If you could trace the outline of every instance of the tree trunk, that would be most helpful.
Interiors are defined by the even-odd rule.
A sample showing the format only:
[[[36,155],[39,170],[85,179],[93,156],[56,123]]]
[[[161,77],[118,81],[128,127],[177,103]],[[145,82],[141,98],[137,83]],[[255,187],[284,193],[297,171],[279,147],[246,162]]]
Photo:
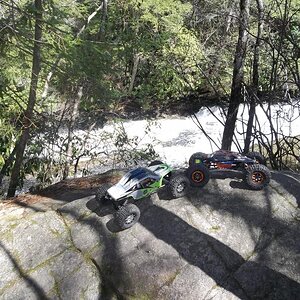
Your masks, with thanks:
[[[271,77],[270,82],[270,90],[272,90],[276,91],[276,90],[278,86],[278,78],[280,71],[280,58],[283,54],[284,56],[284,51],[285,47],[284,42],[286,38],[286,28],[291,20],[289,20],[289,12],[291,0],[285,0],[284,3],[284,11],[281,10],[280,14],[281,22],[281,27],[279,33],[278,31],[279,37],[278,47],[275,46],[273,57],[273,61]],[[277,3],[277,5],[281,5],[279,4]]]
[[[250,148],[251,138],[255,112],[257,94],[259,86],[259,68],[260,50],[261,40],[263,29],[264,23],[263,19],[264,9],[264,5],[263,0],[256,0],[258,11],[258,27],[256,40],[254,52],[253,67],[253,75],[252,79],[253,89],[250,95],[250,102],[249,117],[247,125],[246,137],[245,138],[244,153],[248,153]]]
[[[239,105],[242,101],[242,88],[244,73],[244,62],[246,54],[248,34],[249,10],[249,4],[250,0],[240,0],[240,15],[239,34],[238,41],[235,54],[233,75],[230,100],[223,133],[222,144],[222,149],[229,150],[231,149],[234,133],[237,116]]]
[[[71,160],[72,156],[73,149],[72,145],[72,141],[74,133],[74,130],[76,119],[78,115],[80,102],[83,94],[83,88],[81,85],[78,90],[77,96],[73,102],[71,106],[71,114],[68,127],[67,145],[66,150],[66,160],[64,169],[63,174],[63,179],[65,179],[69,176]]]
[[[102,14],[101,18],[101,22],[99,30],[98,35],[100,41],[104,41],[105,37],[106,28],[107,18],[108,0],[103,0],[102,4],[103,6]]]
[[[35,31],[34,36],[33,59],[32,66],[31,81],[28,102],[26,110],[24,114],[23,123],[23,128],[22,133],[19,140],[17,144],[15,162],[13,167],[7,196],[12,198],[15,194],[16,189],[19,183],[21,166],[23,161],[24,152],[29,138],[30,128],[32,124],[32,120],[33,112],[36,101],[36,93],[41,62],[40,52],[42,36],[42,23],[43,13],[42,0],[35,0]]]
[[[128,94],[131,94],[133,90],[134,86],[134,84],[136,77],[138,69],[138,67],[140,59],[140,54],[136,54],[134,58],[134,61],[132,73],[130,84],[128,92]]]
[[[3,177],[5,176],[9,168],[13,162],[15,157],[17,147],[16,144],[13,150],[10,154],[8,158],[6,159],[4,164],[0,172],[0,186],[2,183]]]

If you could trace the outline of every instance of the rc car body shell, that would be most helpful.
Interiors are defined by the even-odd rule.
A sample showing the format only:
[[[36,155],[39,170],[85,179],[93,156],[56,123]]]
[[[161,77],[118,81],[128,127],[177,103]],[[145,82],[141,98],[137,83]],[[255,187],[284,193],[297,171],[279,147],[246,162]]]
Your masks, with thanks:
[[[146,168],[142,167],[135,168],[124,175],[119,182],[107,190],[108,195],[112,198],[113,201],[117,201],[125,199],[131,198],[135,200],[143,198],[155,192],[164,185],[164,177],[168,175],[172,170],[168,165],[164,164],[160,164]]]
[[[204,158],[202,160],[196,157],[194,163],[203,163],[210,169],[233,169],[241,165],[245,165],[252,164],[256,163],[255,159],[253,159],[242,154],[236,152],[224,150],[218,150],[208,155]]]

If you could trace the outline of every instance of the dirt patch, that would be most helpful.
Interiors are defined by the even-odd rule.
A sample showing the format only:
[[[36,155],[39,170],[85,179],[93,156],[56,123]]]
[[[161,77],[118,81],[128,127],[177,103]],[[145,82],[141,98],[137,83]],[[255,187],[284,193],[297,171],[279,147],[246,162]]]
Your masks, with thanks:
[[[2,207],[5,208],[13,206],[29,206],[36,203],[41,202],[48,200],[50,200],[46,197],[45,197],[38,195],[33,195],[29,193],[27,193],[11,198],[10,198],[2,202]]]
[[[90,176],[79,178],[74,178],[68,179],[61,181],[42,190],[37,193],[40,195],[50,196],[54,193],[64,190],[64,192],[74,190],[88,190],[92,189],[97,188],[102,184],[109,182],[115,184],[122,176],[124,172],[119,170],[117,171],[109,171],[103,174]]]
[[[121,177],[123,176],[124,172],[123,170],[112,170],[102,174],[89,176],[80,178],[71,178],[64,180],[45,188],[34,193],[30,193],[22,194],[12,198],[7,199],[3,203],[3,207],[7,207],[16,205],[21,206],[29,206],[36,203],[43,202],[48,202],[52,199],[56,199],[65,198],[66,201],[70,201],[74,200],[71,196],[66,197],[66,195],[70,195],[87,196],[93,194],[99,186],[105,183],[110,182],[114,184],[118,182]]]

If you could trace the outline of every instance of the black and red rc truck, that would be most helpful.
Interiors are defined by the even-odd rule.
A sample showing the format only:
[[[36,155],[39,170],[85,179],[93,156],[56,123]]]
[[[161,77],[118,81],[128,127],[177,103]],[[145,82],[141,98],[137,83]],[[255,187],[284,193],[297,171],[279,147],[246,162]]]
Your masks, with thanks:
[[[189,160],[189,166],[187,170],[187,175],[192,186],[198,187],[202,187],[207,184],[212,173],[220,171],[224,174],[226,171],[230,172],[234,171],[242,175],[243,180],[248,186],[250,188],[254,190],[261,190],[269,184],[271,177],[270,171],[266,166],[266,160],[259,152],[251,152],[245,155],[240,153],[226,150],[219,150],[210,154],[206,154],[201,152],[194,153]]]

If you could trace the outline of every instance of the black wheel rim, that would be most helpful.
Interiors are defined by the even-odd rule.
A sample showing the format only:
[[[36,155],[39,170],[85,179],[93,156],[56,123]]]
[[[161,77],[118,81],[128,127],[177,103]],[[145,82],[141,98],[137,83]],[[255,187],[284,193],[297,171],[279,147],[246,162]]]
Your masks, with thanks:
[[[265,182],[266,177],[264,173],[259,171],[255,171],[254,173],[253,171],[251,178],[253,183],[259,185],[259,184],[263,184],[264,180]]]
[[[180,182],[177,187],[176,190],[178,193],[182,193],[184,190],[186,186],[185,182]]]
[[[200,183],[204,180],[204,175],[202,171],[198,170],[197,170],[193,172],[191,177],[192,177],[193,182]]]
[[[134,222],[136,215],[137,214],[133,213],[129,215],[125,218],[124,222],[127,226],[128,225]]]

